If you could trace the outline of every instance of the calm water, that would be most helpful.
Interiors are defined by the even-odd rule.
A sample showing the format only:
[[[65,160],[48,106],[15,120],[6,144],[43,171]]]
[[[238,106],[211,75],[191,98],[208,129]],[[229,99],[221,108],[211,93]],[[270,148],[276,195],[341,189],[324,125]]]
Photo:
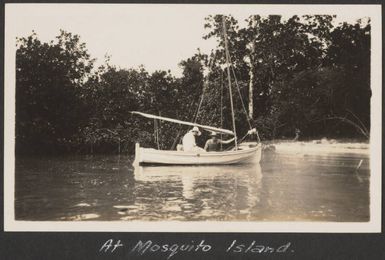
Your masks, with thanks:
[[[287,221],[369,221],[369,160],[367,155],[357,154],[325,154],[313,155],[265,153],[260,165],[191,167],[141,167],[134,169],[131,164],[133,158],[124,156],[65,157],[44,159],[28,158],[18,158],[16,168],[16,189],[15,212],[17,220],[195,220],[220,220]],[[362,158],[363,162],[358,173],[354,170]]]

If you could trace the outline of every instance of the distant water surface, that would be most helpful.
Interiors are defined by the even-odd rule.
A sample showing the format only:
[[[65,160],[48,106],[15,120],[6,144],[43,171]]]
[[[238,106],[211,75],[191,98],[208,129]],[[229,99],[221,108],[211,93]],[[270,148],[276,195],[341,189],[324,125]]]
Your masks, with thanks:
[[[138,220],[149,221],[170,220],[193,221],[201,220],[222,221],[329,221],[360,222],[369,221],[369,177],[370,177],[368,153],[347,152],[341,153],[315,153],[287,152],[284,148],[281,152],[265,152],[260,165],[214,166],[201,166],[139,167],[135,169],[132,165],[133,156],[88,156],[41,158],[16,158],[15,216],[17,220],[59,220],[63,221],[80,220]],[[357,172],[356,168],[362,159],[361,166]]]

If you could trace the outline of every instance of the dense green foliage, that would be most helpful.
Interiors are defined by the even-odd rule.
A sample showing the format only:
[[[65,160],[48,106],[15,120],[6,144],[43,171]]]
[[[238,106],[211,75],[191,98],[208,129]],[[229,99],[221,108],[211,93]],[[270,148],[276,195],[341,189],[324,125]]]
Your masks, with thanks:
[[[77,35],[62,31],[56,39],[48,43],[41,42],[36,34],[17,39],[16,68],[16,152],[24,153],[80,152],[84,153],[107,152],[132,152],[135,142],[162,149],[173,149],[188,127],[140,118],[128,112],[134,110],[231,129],[229,97],[225,66],[224,40],[222,32],[222,15],[207,16],[205,26],[209,31],[203,38],[216,38],[219,46],[209,55],[197,54],[179,63],[184,72],[178,79],[168,71],[157,71],[150,74],[144,68],[134,69],[120,69],[110,64],[108,58],[103,66],[96,68],[84,44]],[[252,16],[247,21],[247,25],[241,28],[237,20],[230,16],[225,18],[232,66],[233,91],[237,128],[240,138],[249,128],[244,108],[248,110],[250,87],[252,91],[253,111],[248,111],[251,127],[256,127],[264,139],[293,138],[297,129],[301,130],[301,138],[338,137],[369,137],[370,127],[370,21],[358,21],[354,24],[341,24],[333,27],[333,16],[294,16],[284,21],[280,16]]]

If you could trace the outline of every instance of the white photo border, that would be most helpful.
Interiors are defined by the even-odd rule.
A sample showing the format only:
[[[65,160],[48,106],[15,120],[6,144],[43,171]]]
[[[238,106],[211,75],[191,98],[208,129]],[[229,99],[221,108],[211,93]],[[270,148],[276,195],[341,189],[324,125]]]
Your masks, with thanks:
[[[17,22],[17,12],[37,5],[44,13],[51,8],[61,8],[62,4],[13,4],[7,3],[5,7],[5,24],[4,113],[4,228],[5,232],[14,231],[78,232],[82,231],[91,232],[217,232],[263,232],[296,233],[302,232],[329,233],[381,233],[382,156],[382,22],[381,5],[323,5],[297,4],[293,5],[257,4],[176,4],[123,4],[139,10],[150,8],[164,8],[170,11],[186,11],[187,8],[189,12],[209,11],[213,14],[224,13],[245,12],[250,14],[257,13],[262,15],[273,14],[293,15],[312,14],[341,14],[358,13],[365,17],[370,17],[371,21],[371,87],[372,91],[371,104],[370,166],[370,221],[366,222],[257,222],[188,221],[184,222],[176,221],[154,221],[148,222],[132,221],[15,221],[15,66],[15,35],[12,29],[12,23]],[[87,4],[90,11],[99,4]],[[76,8],[79,4],[64,4]],[[121,4],[111,4],[118,8]]]

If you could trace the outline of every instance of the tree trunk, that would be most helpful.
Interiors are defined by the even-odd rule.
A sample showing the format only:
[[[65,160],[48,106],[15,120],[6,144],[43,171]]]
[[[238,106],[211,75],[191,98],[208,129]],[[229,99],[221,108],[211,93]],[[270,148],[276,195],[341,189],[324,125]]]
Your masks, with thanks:
[[[249,73],[249,97],[248,95],[249,104],[248,102],[249,118],[251,120],[253,120],[253,111],[254,107],[253,102],[253,94],[254,76],[254,63],[252,57],[252,55],[250,55]],[[253,53],[253,50],[252,51]]]
[[[252,122],[253,120],[254,115],[253,112],[254,108],[253,97],[254,96],[253,92],[254,80],[255,82],[254,75],[254,65],[255,59],[254,61],[255,51],[255,39],[253,38],[250,43],[250,47],[249,64],[249,97],[248,110],[249,118]],[[252,16],[252,28],[255,28],[256,24],[255,16]]]

